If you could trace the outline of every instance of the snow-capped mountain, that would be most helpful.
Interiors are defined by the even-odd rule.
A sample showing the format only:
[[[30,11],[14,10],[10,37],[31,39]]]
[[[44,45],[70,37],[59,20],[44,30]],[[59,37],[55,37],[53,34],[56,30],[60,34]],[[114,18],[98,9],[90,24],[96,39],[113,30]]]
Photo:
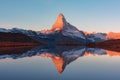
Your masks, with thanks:
[[[5,33],[10,33],[15,34],[13,33],[17,34],[16,33],[22,34],[29,37],[38,42],[43,43],[47,43],[45,41],[46,37],[47,36],[39,32],[30,30],[26,30],[17,28],[8,29],[0,28],[0,32]]]
[[[85,44],[86,41],[85,40],[86,38],[83,32],[78,30],[77,28],[72,25],[68,23],[63,15],[63,14],[60,13],[57,18],[57,19],[53,25],[51,30],[56,34],[53,34],[54,38],[55,36],[55,41],[56,43],[65,44],[65,43],[70,44],[70,43],[73,44]]]
[[[109,32],[109,34],[108,32],[106,37],[109,39],[120,39],[120,33],[113,32]]]
[[[86,35],[86,41],[87,43],[94,42],[101,42],[109,39],[106,38],[106,35],[108,34],[104,33],[94,33]]]
[[[69,37],[70,39],[74,39],[74,42],[78,43],[87,44],[85,43],[97,42],[101,42],[111,39],[113,39],[113,35],[112,37],[108,37],[108,34],[106,33],[91,33],[86,35],[84,31],[81,31],[79,30],[74,26],[67,22],[63,14],[60,13],[58,16],[57,20],[56,21],[53,25],[51,30],[54,32],[56,31],[60,31],[56,33],[61,33],[62,36]],[[58,38],[58,37],[59,36],[55,37]],[[61,38],[64,39],[66,38]],[[72,44],[72,41],[71,42]]]
[[[119,38],[120,34],[118,33],[93,33],[87,34],[83,31],[78,30],[75,26],[72,25],[68,22],[66,20],[63,14],[60,13],[57,18],[57,19],[54,24],[53,23],[52,29],[48,30],[44,30],[40,32],[39,30],[39,32],[30,30],[19,29],[17,28],[8,29],[0,28],[0,32],[7,33],[18,33],[23,34],[35,40],[36,41],[49,44],[51,45],[62,44],[78,44],[82,45],[88,43],[97,42],[101,42],[111,39],[120,39],[120,36]]]
[[[28,36],[37,36],[41,34],[35,31],[30,30],[26,30],[17,28],[8,29],[0,28],[0,32],[4,32],[8,33],[6,32],[15,33],[19,33],[24,34]]]
[[[10,30],[4,28],[0,28],[0,32],[10,32]]]
[[[77,28],[72,25],[68,23],[63,15],[63,14],[60,13],[58,16],[57,20],[56,21],[52,27],[52,31],[53,30],[57,31],[55,30],[61,30],[63,35],[66,36],[68,36],[74,38],[78,38],[85,39],[85,36],[83,32],[78,30]]]

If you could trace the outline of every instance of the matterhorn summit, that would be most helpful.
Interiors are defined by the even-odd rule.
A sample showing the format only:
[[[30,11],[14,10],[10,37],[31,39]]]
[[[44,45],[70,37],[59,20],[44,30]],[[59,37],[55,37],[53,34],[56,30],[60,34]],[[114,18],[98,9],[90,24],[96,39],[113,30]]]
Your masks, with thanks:
[[[57,19],[53,25],[52,28],[53,31],[58,31],[59,30],[63,32],[61,33],[65,36],[68,36],[74,38],[80,38],[85,39],[85,36],[83,32],[78,30],[77,28],[67,22],[63,14],[61,13],[60,13],[57,18]]]
[[[2,35],[7,34],[21,34],[30,38],[31,38],[36,41],[40,43],[46,44],[49,45],[69,45],[67,44],[72,45],[85,45],[89,43],[98,42],[102,42],[107,40],[116,39],[120,39],[119,34],[120,36],[120,33],[111,33],[113,32],[106,34],[108,33],[90,33],[86,34],[86,32],[78,30],[75,26],[71,25],[66,19],[62,13],[60,13],[57,18],[55,22],[52,27],[52,29],[39,31],[26,30],[22,29],[15,28],[9,29],[0,28],[0,33],[2,38],[3,37],[5,39],[7,38],[2,36]],[[11,38],[10,39],[11,41]]]
[[[67,23],[62,13],[60,13],[57,18],[57,19],[53,25],[52,28],[52,30],[62,30],[66,23]]]

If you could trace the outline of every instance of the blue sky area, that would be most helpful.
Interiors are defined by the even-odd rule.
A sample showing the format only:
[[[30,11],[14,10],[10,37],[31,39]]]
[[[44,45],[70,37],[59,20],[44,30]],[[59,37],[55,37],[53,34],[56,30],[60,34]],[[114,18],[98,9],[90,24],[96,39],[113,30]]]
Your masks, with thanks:
[[[99,32],[109,32],[111,31],[116,32],[120,32],[120,0],[0,0],[0,28],[11,28],[16,27],[26,29],[30,29],[40,31],[38,30],[46,29],[50,29],[56,18],[59,13],[63,13],[67,20],[69,22],[73,25],[82,30],[90,32],[96,31]]]

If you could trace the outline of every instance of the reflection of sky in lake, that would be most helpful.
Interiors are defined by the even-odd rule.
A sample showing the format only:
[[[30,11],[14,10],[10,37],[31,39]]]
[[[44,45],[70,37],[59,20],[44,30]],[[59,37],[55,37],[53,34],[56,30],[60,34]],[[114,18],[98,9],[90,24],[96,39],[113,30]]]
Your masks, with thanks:
[[[88,80],[119,80],[120,78],[119,73],[120,75],[120,56],[115,56],[117,55],[110,57],[112,56],[106,55],[98,55],[94,56],[94,55],[81,56],[66,66],[66,67],[63,73],[61,74],[58,73],[55,67],[55,64],[53,63],[51,58],[47,56],[48,57],[41,57],[40,55],[36,55],[34,56],[21,58],[15,59],[8,58],[2,59],[0,61],[0,74],[1,80],[68,80]],[[72,50],[69,50],[69,54],[70,52]],[[79,50],[77,49],[77,51],[81,51]]]

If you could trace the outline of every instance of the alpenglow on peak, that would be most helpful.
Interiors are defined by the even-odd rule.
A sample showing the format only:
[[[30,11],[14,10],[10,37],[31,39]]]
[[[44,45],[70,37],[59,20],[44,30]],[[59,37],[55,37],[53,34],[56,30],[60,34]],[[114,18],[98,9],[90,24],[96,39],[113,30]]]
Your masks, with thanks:
[[[57,19],[53,25],[52,28],[52,30],[62,30],[66,23],[67,23],[65,18],[63,14],[61,13],[60,13],[57,18]]]
[[[52,31],[61,31],[61,32],[64,36],[68,36],[74,38],[80,38],[85,39],[85,36],[83,32],[78,30],[75,26],[72,25],[68,22],[66,20],[63,14],[61,13],[60,13],[57,18],[57,19],[53,25],[52,27]]]

